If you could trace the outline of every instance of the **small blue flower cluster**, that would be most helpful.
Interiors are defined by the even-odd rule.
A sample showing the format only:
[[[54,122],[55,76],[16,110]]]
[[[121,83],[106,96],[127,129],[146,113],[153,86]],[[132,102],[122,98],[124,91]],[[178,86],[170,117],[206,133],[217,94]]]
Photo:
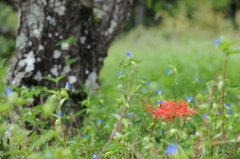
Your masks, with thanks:
[[[131,57],[133,55],[129,52],[127,52],[126,55],[127,57]]]
[[[218,39],[214,42],[214,45],[219,45],[221,41],[222,40]]]
[[[98,158],[96,153],[95,152],[92,156],[92,159],[100,159]]]
[[[164,72],[167,74],[169,74],[171,70],[169,69],[168,69]]]
[[[168,155],[172,155],[176,153],[177,153],[177,144],[175,143],[173,143],[169,145],[165,150],[166,154]]]
[[[7,88],[6,93],[6,95],[9,95],[13,92],[11,88]]]
[[[228,113],[232,114],[234,112],[232,110],[228,110]],[[230,107],[232,105],[228,103],[226,104],[225,105],[225,106]],[[229,107],[229,109],[230,109],[230,108]]]
[[[65,87],[66,89],[70,89],[71,87],[69,83],[70,82],[66,82],[66,86]]]
[[[60,114],[54,114],[57,116],[63,116],[63,113],[58,113]]]
[[[208,116],[205,112],[202,116],[204,118],[206,118]]]
[[[195,98],[191,97],[186,97],[187,102],[188,101],[191,101]]]

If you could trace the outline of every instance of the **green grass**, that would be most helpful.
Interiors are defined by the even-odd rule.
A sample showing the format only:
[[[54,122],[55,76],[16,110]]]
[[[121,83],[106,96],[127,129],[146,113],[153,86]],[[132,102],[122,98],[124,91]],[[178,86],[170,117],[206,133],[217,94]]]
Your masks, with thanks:
[[[211,80],[213,80],[219,64],[223,57],[223,53],[214,45],[214,41],[219,38],[220,38],[221,34],[229,36],[229,39],[235,39],[238,37],[230,36],[235,34],[229,32],[212,34],[210,29],[203,32],[199,31],[196,34],[194,30],[189,30],[191,32],[181,33],[181,31],[171,32],[168,29],[159,27],[155,28],[147,29],[140,27],[140,28],[133,30],[125,36],[119,37],[112,45],[104,62],[104,66],[100,74],[101,89],[100,90],[106,97],[109,101],[113,102],[119,95],[116,90],[116,86],[120,83],[117,77],[118,72],[122,71],[119,67],[119,60],[125,58],[125,52],[131,52],[136,57],[142,59],[138,73],[140,77],[146,76],[147,80],[151,82],[150,89],[154,92],[157,90],[163,90],[164,94],[169,98],[172,98],[172,78],[167,76],[164,70],[170,69],[165,62],[171,63],[176,66],[178,74],[177,75],[177,80],[178,84],[176,87],[176,93],[178,98],[186,98],[184,97],[193,95],[194,87],[193,82],[200,78],[204,81],[197,83],[198,92],[194,93],[206,93],[206,87],[205,83]],[[231,79],[231,83],[238,84],[240,78],[238,73],[240,70],[239,55],[231,55],[229,59],[227,74],[227,78]]]

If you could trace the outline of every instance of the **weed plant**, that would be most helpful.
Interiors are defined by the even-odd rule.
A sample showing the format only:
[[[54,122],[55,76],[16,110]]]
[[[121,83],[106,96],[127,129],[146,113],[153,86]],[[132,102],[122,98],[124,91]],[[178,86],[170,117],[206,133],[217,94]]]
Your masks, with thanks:
[[[199,85],[203,83],[203,79],[199,77],[192,82],[187,82],[181,88],[186,87],[192,89],[185,89],[178,91],[182,79],[178,77],[181,72],[176,65],[171,63],[165,62],[166,71],[162,76],[166,80],[169,86],[167,91],[157,87],[156,82],[152,82],[145,76],[138,75],[139,65],[143,62],[127,51],[125,59],[120,61],[120,71],[115,76],[118,80],[117,91],[121,93],[114,105],[109,105],[99,93],[95,95],[88,92],[88,98],[79,102],[86,107],[82,111],[76,112],[62,113],[63,107],[70,107],[68,91],[72,88],[66,80],[66,87],[59,90],[50,90],[46,88],[34,88],[6,86],[1,78],[4,71],[4,59],[0,63],[1,72],[0,103],[0,133],[1,137],[0,142],[0,156],[4,159],[11,158],[24,159],[38,159],[42,158],[47,159],[75,159],[79,158],[84,159],[95,159],[102,158],[117,159],[136,158],[140,159],[173,158],[179,159],[218,158],[238,158],[240,155],[239,145],[240,137],[240,129],[239,125],[240,119],[239,107],[233,94],[240,94],[240,86],[231,84],[227,76],[229,57],[235,54],[240,54],[239,50],[232,49],[232,45],[238,41],[229,41],[224,37],[215,41],[215,45],[221,50],[223,59],[219,61],[219,66],[216,70],[215,77],[209,81],[205,81],[207,88],[203,91]],[[33,105],[33,101],[34,95],[42,99],[47,99],[40,105]],[[85,114],[83,123],[76,123],[75,117]],[[58,82],[65,76],[61,76],[56,78],[45,78],[56,83],[57,88]],[[64,121],[73,121],[73,126],[65,125]],[[182,97],[181,92],[188,94],[188,96]],[[227,96],[233,96],[231,101]]]

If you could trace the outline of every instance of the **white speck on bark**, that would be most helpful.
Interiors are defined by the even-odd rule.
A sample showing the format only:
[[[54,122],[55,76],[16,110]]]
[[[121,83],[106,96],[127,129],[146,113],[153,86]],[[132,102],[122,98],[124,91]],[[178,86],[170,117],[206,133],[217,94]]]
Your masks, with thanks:
[[[84,30],[84,33],[87,34],[88,34],[88,30]]]
[[[63,39],[63,36],[61,35],[58,37],[61,39]]]
[[[98,87],[99,89],[99,84],[96,82],[98,77],[96,72],[91,72],[88,76],[88,77],[85,83],[86,88],[92,93],[94,93],[94,92]]]
[[[28,40],[27,36],[26,36],[22,31],[18,37],[17,35],[16,46],[16,47],[21,49],[25,48],[26,44]]]
[[[18,72],[15,77],[13,81],[12,82],[13,85],[15,85],[19,86],[22,79],[25,75],[24,72]]]
[[[108,29],[108,33],[111,34],[112,34],[116,26],[117,26],[117,21],[116,23],[113,19],[112,21],[111,19],[110,26]]]
[[[107,5],[103,5],[103,9],[104,11],[108,11],[108,6]]]
[[[43,50],[45,48],[40,44],[38,48],[39,51]]]
[[[61,52],[58,50],[54,50],[53,58],[56,59],[57,59],[61,56]]]
[[[48,37],[51,38],[52,36],[52,34],[50,33],[48,33]]]
[[[70,84],[74,84],[77,80],[76,76],[70,76],[68,77],[68,81]]]
[[[33,36],[37,38],[40,38],[41,32],[41,30],[39,29],[34,29],[33,32]]]
[[[41,33],[43,29],[44,19],[45,15],[44,14],[44,7],[39,6],[37,3],[36,4],[32,4],[30,9],[30,13],[28,14],[27,15],[27,25],[32,28],[33,31],[32,34],[30,32],[30,36],[35,36],[33,37],[39,38],[41,37]]]
[[[55,35],[56,36],[58,36],[60,34],[56,32]]]
[[[54,12],[55,12],[60,16],[64,15],[65,11],[65,9],[66,9],[64,5],[63,6],[60,2],[56,2],[56,7],[54,8]]]
[[[84,44],[86,39],[86,37],[84,36],[82,37],[80,37],[81,44]]]
[[[37,62],[40,62],[41,60],[42,59],[38,57],[37,60]]]
[[[58,69],[57,65],[55,65],[51,68],[50,72],[56,77],[58,76]]]
[[[91,45],[87,45],[87,49],[90,49],[91,47]]]
[[[46,18],[47,21],[48,19],[49,24],[55,26],[56,25],[56,21],[55,18],[52,17],[48,15]]]
[[[103,61],[103,58],[99,57],[101,58],[98,58],[98,61],[101,62]]]
[[[66,67],[65,65],[63,71],[64,73],[65,74],[69,73],[71,69],[70,70],[70,65],[66,65]]]
[[[94,14],[98,19],[102,19],[105,15],[105,12],[104,11],[97,8],[94,8],[93,10]]]
[[[85,70],[85,74],[89,74],[89,70]]]
[[[40,81],[42,80],[42,75],[40,71],[37,71],[36,75],[34,77],[35,80]]]
[[[33,71],[35,67],[34,64],[36,60],[34,56],[34,55],[33,51],[31,51],[26,55],[27,54],[24,55],[26,58],[20,61],[19,61],[18,65],[21,66],[26,66],[25,71],[25,72],[29,72]]]
[[[69,43],[62,43],[61,45],[61,49],[64,50],[69,50]]]
[[[32,46],[32,42],[30,40],[28,43],[29,46]]]

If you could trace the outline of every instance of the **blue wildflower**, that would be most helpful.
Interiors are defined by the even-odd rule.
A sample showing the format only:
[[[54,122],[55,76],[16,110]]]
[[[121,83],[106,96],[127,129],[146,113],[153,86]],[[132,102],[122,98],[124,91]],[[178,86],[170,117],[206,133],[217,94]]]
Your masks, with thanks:
[[[71,87],[69,83],[67,81],[66,83],[65,89],[66,87],[66,89],[70,89]]]
[[[150,84],[150,82],[146,82],[146,84]]]
[[[6,93],[6,95],[9,95],[13,92],[11,88],[7,88]]]
[[[103,123],[103,120],[99,119],[98,118],[97,123]]]
[[[5,137],[1,137],[1,139],[5,139]]]
[[[52,152],[48,152],[48,156],[51,157],[53,155]]]
[[[193,100],[193,97],[186,97],[186,100],[191,101]]]
[[[38,157],[41,157],[42,155],[43,154],[39,154]]]
[[[162,130],[160,130],[159,133],[162,134]]]
[[[221,41],[222,40],[218,39],[214,42],[214,45],[219,45],[219,44]]]
[[[156,104],[162,104],[162,101],[160,101],[158,102],[157,100]]]
[[[158,90],[158,91],[155,92],[159,94],[162,93],[162,90]]]
[[[82,139],[83,138],[87,137],[87,135],[82,135]]]
[[[126,56],[131,57],[132,56],[131,53],[127,52],[126,55]]]
[[[64,113],[61,113],[57,114],[54,115],[58,116],[62,116],[63,114]]]
[[[169,69],[168,69],[164,72],[167,74],[169,74],[171,70]]]
[[[144,92],[147,90],[144,88],[143,87],[141,91]]]
[[[118,72],[118,76],[122,76],[122,72]]]
[[[172,155],[176,153],[177,151],[177,145],[174,143],[172,143],[172,144],[168,146],[165,150],[166,154],[168,155]]]
[[[231,110],[229,111],[227,112],[229,113],[233,113],[233,111]]]
[[[98,158],[96,153],[95,152],[92,156],[92,159],[100,159]]]
[[[203,80],[200,78],[198,78],[197,81],[200,82]]]
[[[71,141],[74,139],[70,138]]]
[[[230,107],[230,104],[228,103],[224,105],[228,106],[226,107]]]
[[[127,113],[128,118],[129,117],[131,117],[135,114],[133,113]]]
[[[208,116],[205,112],[202,116],[204,118],[206,118]]]

